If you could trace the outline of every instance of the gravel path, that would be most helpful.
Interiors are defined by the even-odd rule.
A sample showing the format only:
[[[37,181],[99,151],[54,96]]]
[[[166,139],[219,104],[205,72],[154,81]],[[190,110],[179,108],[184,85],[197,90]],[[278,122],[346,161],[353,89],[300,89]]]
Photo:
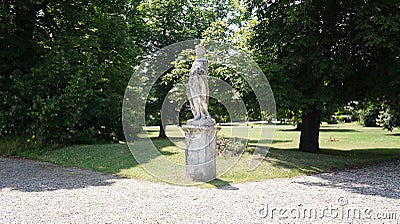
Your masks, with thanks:
[[[202,189],[195,187],[185,187],[128,179],[106,174],[88,171],[75,168],[67,168],[43,162],[0,157],[0,223],[400,223],[400,160],[386,163],[382,163],[366,168],[294,178],[269,180],[261,182],[236,184],[218,189]]]

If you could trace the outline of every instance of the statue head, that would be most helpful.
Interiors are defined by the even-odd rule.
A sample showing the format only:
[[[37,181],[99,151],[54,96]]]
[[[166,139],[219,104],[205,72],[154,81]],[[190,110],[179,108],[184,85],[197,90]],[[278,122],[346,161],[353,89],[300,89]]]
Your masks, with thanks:
[[[196,54],[196,58],[204,58],[204,56],[206,52],[205,47],[203,45],[199,44],[200,45],[196,45],[195,48]]]

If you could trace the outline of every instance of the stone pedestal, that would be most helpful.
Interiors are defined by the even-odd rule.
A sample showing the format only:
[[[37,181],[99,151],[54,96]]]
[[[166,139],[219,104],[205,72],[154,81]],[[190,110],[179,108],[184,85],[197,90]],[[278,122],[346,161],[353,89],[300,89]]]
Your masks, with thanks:
[[[188,125],[185,125],[182,127],[185,132],[186,147],[185,151],[186,161],[186,176],[196,181],[202,181],[206,182],[212,180],[216,178],[216,147],[217,129],[215,126],[215,122],[213,119],[208,121],[188,121]]]

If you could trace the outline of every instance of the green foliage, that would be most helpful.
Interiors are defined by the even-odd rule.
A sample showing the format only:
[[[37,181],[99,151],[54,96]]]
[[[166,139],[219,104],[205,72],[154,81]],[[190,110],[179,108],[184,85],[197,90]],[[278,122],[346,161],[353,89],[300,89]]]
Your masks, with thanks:
[[[380,106],[374,105],[372,104],[362,111],[360,115],[361,119],[361,124],[365,127],[378,127],[377,120],[380,114],[381,108]]]
[[[353,84],[348,83],[348,79],[354,74],[347,57],[349,48],[351,44],[348,39],[348,34],[353,23],[347,15],[352,9],[347,4],[331,1],[301,1],[294,3],[287,1],[276,1],[270,4],[260,2],[255,13],[260,22],[255,26],[255,34],[252,39],[252,44],[256,52],[258,61],[263,67],[273,88],[279,107],[288,108],[295,111],[300,110],[307,113],[313,108],[321,110],[340,104],[348,103],[348,98],[346,88],[353,88]],[[354,93],[351,97],[357,97]]]
[[[235,7],[233,1],[229,0],[225,1],[206,1],[175,0],[171,1],[144,1],[140,4],[139,9],[146,24],[146,36],[145,47],[147,52],[153,52],[176,42],[194,39],[207,38],[211,36],[216,37],[215,33],[221,34],[226,32],[229,26],[237,17],[231,16],[227,19]],[[175,100],[187,97],[175,89],[183,87],[180,83],[185,82],[189,73],[191,65],[194,59],[194,51],[182,52],[177,59],[172,69],[162,74],[151,90],[146,105],[146,123],[150,125],[160,125],[161,121],[161,106],[166,96],[171,93]],[[210,99],[210,104],[209,109],[217,120],[223,122],[228,120],[226,109],[215,99]],[[180,123],[184,120],[190,119],[191,115],[189,105],[186,103],[180,111]],[[217,71],[210,68],[210,76],[215,71],[221,75],[226,70],[222,69]]]
[[[8,137],[9,138],[3,138],[0,143],[0,155],[15,156],[21,154],[21,150],[22,151],[25,149],[26,143],[22,138],[22,140],[20,139]]]
[[[358,110],[359,110],[358,106],[358,102],[352,102],[347,104],[347,105],[343,107],[339,107],[333,114],[331,113],[326,113],[322,114],[321,119],[321,121],[325,121],[329,124],[346,123],[358,121],[359,119],[359,115]]]
[[[392,132],[395,127],[400,128],[400,114],[398,110],[395,110],[390,106],[384,104],[383,109],[385,110],[380,111],[380,113],[378,117],[377,122],[383,129],[386,129]]]
[[[201,3],[187,0],[176,0],[168,1],[154,0],[144,1],[139,5],[138,9],[145,23],[145,27],[144,31],[145,35],[144,46],[147,54],[151,53],[176,42],[200,38],[202,33],[214,19],[216,15],[213,6],[210,1]],[[150,91],[146,106],[145,112],[146,118],[146,123],[150,125],[161,125],[161,105],[174,84],[179,81],[172,76],[165,77],[173,70],[171,69],[162,74]]]
[[[139,5],[138,9],[145,23],[146,28],[145,33],[147,37],[145,44],[147,52],[153,52],[174,43],[181,41],[200,38],[203,31],[217,18],[219,13],[225,14],[217,10],[217,1],[206,1],[202,2],[187,0],[172,0],[168,1],[158,0],[145,0]]]
[[[185,0],[106,1],[92,0],[85,1],[7,0],[0,4],[0,136],[20,139],[25,142],[35,136],[35,142],[68,144],[96,142],[100,140],[115,141],[123,138],[120,118],[122,98],[127,81],[144,52],[148,54],[168,45],[183,40],[199,38],[210,40],[229,41],[240,50],[253,52],[272,86],[279,113],[300,119],[301,115],[315,109],[329,115],[351,100],[382,100],[388,109],[381,116],[381,125],[390,130],[399,125],[398,118],[400,91],[400,47],[399,43],[400,15],[397,0],[353,0],[291,1],[287,0],[271,1],[252,1],[245,6],[240,1],[224,0],[197,1]],[[159,80],[151,93],[148,122],[156,125],[159,121],[159,105],[172,86],[180,80],[175,74],[189,73],[190,61],[175,64],[174,71]],[[255,119],[260,118],[260,112],[251,107],[256,104],[254,95],[236,73],[232,73],[228,68],[216,64],[210,66],[210,74],[220,78],[237,88],[249,111],[249,117]],[[219,121],[227,121],[226,110],[216,101],[209,105],[218,115]]]
[[[210,94],[209,105],[209,111],[212,117],[218,122],[228,122],[233,121],[230,119],[237,119],[235,121],[248,119],[253,120],[260,120],[261,116],[258,102],[254,93],[249,84],[241,74],[229,65],[222,64],[217,61],[210,58],[208,70]],[[171,72],[162,77],[166,83],[175,83],[170,91],[169,100],[178,101],[178,102],[186,99],[186,86],[191,66],[195,58],[194,50],[182,51],[174,63],[174,67]],[[232,118],[223,104],[229,101],[231,103],[236,102],[238,98],[241,98],[247,110],[247,114],[236,114]],[[183,108],[180,108],[180,122],[186,121],[188,119],[192,118],[192,116],[188,102],[187,101]],[[208,57],[211,57],[217,53],[212,51]],[[229,94],[220,92],[228,91],[228,84],[230,89]],[[237,112],[234,108],[230,108],[232,113]],[[227,86],[221,86],[222,82],[227,83]],[[213,98],[213,96],[218,96],[219,98]]]
[[[1,44],[1,89],[0,132],[2,136],[17,136],[28,140],[34,135],[36,140],[45,144],[54,143],[68,144],[75,143],[91,143],[100,140],[114,141],[122,138],[122,131],[120,119],[122,98],[126,84],[140,50],[130,42],[134,37],[129,33],[131,27],[127,25],[128,19],[125,15],[126,11],[126,1],[117,1],[105,2],[94,0],[85,3],[77,1],[52,1],[16,1],[2,2],[1,13],[6,20],[2,22],[1,31],[3,40]]]
[[[216,1],[211,8],[210,4],[207,9],[215,12],[208,15],[213,15],[205,21],[212,21],[201,34],[203,42],[207,49],[207,44],[213,45],[218,43],[227,44],[240,52],[250,53],[248,50],[248,39],[250,35],[251,28],[254,24],[254,20],[249,19],[249,15],[247,15],[243,5],[236,1]],[[249,84],[245,81],[243,75],[236,71],[233,67],[239,65],[234,63],[230,63],[230,67],[217,61],[221,60],[217,58],[209,58],[209,66],[208,75],[212,77],[227,83],[233,90],[231,97],[240,97],[243,101],[246,107],[248,114],[240,119],[261,120],[260,108],[255,95]],[[191,65],[194,60],[194,50],[188,50],[180,54],[174,64],[173,70],[162,79],[167,83],[175,81],[175,85],[171,90],[172,94],[169,96],[175,100],[181,100],[187,96],[178,90],[185,88],[181,83],[187,83],[188,76]],[[222,104],[221,99],[210,98],[209,106],[209,110],[213,118],[218,122],[228,122],[232,119],[224,105]],[[181,121],[186,120],[191,118],[190,106],[187,103],[180,112]],[[210,51],[208,57],[214,57],[223,50],[217,47],[214,51]],[[215,91],[215,95],[225,95]]]
[[[398,102],[400,95],[400,38],[399,34],[400,26],[400,13],[399,2],[395,0],[391,0],[385,1],[381,0],[375,1],[369,0],[364,3],[360,4],[358,12],[355,17],[356,22],[354,35],[360,40],[358,54],[360,58],[357,63],[363,66],[358,68],[363,73],[359,74],[365,79],[365,85],[364,90],[367,94],[367,100],[376,101],[380,104],[385,104],[396,110],[400,109]]]
[[[305,0],[299,1],[280,0],[276,1],[254,1],[249,5],[258,22],[254,27],[254,33],[250,42],[258,61],[270,81],[278,107],[295,113],[299,111],[304,115],[316,110],[326,114],[332,114],[335,108],[343,106],[349,102],[367,99],[386,98],[391,99],[398,98],[400,86],[399,77],[400,66],[399,55],[399,37],[398,32],[400,24],[398,1],[394,0],[385,1],[359,0],[343,1],[326,0],[318,1]]]

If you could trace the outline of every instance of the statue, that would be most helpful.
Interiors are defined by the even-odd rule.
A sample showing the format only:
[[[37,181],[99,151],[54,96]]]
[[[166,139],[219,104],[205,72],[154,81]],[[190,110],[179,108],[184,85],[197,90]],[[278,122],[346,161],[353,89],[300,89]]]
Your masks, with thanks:
[[[197,45],[195,48],[196,52],[196,58],[191,68],[189,75],[189,79],[188,83],[187,94],[194,117],[191,121],[196,121],[202,119],[211,119],[208,109],[209,93],[207,77],[208,69],[208,60],[204,57],[205,53],[205,47],[201,45]]]
[[[195,46],[196,54],[196,58],[190,70],[188,84],[187,93],[194,119],[188,120],[187,125],[183,125],[182,128],[185,132],[185,136],[186,146],[185,150],[186,166],[186,176],[196,181],[209,181],[216,178],[216,137],[217,130],[215,126],[215,120],[212,119],[208,111],[209,91],[207,76],[208,70],[208,61],[204,56],[206,52],[204,46],[200,45]]]

